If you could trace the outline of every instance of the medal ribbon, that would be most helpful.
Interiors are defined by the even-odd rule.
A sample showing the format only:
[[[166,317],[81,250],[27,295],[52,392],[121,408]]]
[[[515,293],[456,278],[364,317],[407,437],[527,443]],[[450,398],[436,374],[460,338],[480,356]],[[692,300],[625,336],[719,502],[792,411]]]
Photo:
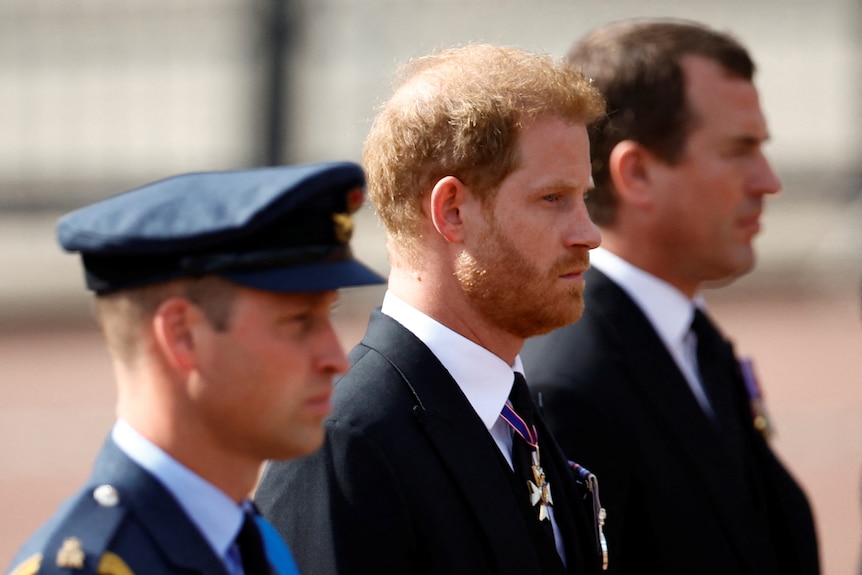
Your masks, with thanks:
[[[538,448],[538,438],[535,426],[531,428],[514,410],[508,401],[502,409],[500,416],[523,440],[535,450]]]

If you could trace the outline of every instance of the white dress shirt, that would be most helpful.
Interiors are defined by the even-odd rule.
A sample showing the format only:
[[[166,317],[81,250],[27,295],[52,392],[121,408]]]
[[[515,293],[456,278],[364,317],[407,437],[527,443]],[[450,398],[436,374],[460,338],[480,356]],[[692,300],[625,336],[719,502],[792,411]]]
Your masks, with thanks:
[[[694,316],[695,306],[705,308],[705,301],[699,296],[692,300],[670,284],[635,266],[604,248],[596,248],[590,252],[590,265],[606,275],[625,291],[642,311],[657,333],[687,381],[697,401],[709,416],[713,418],[713,412],[700,380],[696,351],[696,337],[690,328]]]
[[[508,398],[514,379],[514,371],[523,373],[523,366],[519,355],[511,366],[492,352],[450,329],[387,291],[382,304],[381,311],[398,322],[424,343],[448,371],[486,427],[511,468],[512,460],[511,455],[513,432],[506,422],[500,418],[501,411]],[[558,552],[565,563],[565,554],[561,536],[551,509],[551,517]]]
[[[241,565],[237,566],[229,552],[241,527],[244,518],[243,509],[222,491],[197,475],[174,459],[135,430],[124,419],[118,419],[112,430],[112,439],[125,454],[155,477],[174,497],[231,573],[241,573]]]

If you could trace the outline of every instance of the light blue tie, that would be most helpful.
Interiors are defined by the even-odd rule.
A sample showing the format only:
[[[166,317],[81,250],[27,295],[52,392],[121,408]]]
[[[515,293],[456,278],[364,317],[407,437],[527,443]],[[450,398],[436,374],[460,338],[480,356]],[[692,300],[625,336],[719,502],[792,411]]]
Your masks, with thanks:
[[[285,543],[274,527],[261,516],[256,514],[255,519],[263,540],[265,552],[269,561],[277,570],[280,575],[299,575],[299,571],[294,559],[290,551]]]

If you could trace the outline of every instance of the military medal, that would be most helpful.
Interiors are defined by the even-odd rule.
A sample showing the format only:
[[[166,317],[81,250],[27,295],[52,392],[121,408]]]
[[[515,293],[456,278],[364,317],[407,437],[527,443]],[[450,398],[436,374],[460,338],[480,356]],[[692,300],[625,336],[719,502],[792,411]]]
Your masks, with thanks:
[[[602,507],[599,496],[599,487],[597,477],[584,467],[572,461],[568,461],[569,465],[586,485],[587,489],[592,495],[593,508],[594,514],[597,549],[601,555],[602,559],[602,571],[608,570],[608,547],[606,538],[604,532],[604,526],[607,516],[606,510]]]
[[[754,371],[752,359],[745,357],[738,360],[739,366],[749,399],[750,407],[752,415],[754,427],[767,441],[773,433],[773,428],[768,415],[760,386]]]
[[[538,520],[550,520],[550,509],[553,505],[550,486],[540,462],[538,443],[538,435],[535,428],[528,425],[507,402],[500,415],[513,430],[519,436],[531,447],[531,468],[534,481],[527,481],[531,506],[539,506]]]
[[[540,463],[538,446],[537,444],[531,454],[532,462],[531,468],[534,478],[534,482],[527,481],[530,494],[531,506],[539,505],[539,520],[549,520],[550,516],[549,509],[553,504],[550,487]]]

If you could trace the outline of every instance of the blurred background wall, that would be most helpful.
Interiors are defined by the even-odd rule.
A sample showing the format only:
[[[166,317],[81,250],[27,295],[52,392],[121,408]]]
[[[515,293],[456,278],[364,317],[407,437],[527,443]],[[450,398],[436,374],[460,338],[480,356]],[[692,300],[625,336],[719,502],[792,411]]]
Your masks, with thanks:
[[[759,65],[758,82],[774,139],[768,150],[785,184],[784,197],[770,203],[761,249],[760,279],[785,271],[785,288],[823,283],[825,268],[830,285],[837,274],[856,274],[860,236],[846,233],[843,222],[859,214],[862,62],[862,4],[857,0],[656,0],[231,0],[0,0],[0,322],[64,319],[80,313],[82,296],[73,258],[61,258],[53,240],[53,222],[61,211],[181,171],[239,168],[273,163],[357,159],[375,107],[390,91],[393,71],[399,63],[437,48],[474,41],[501,43],[561,56],[581,33],[602,22],[630,16],[672,16],[698,19],[737,35],[751,50]],[[386,266],[376,230],[359,227],[372,235],[371,248],[382,267]],[[799,257],[809,257],[813,263],[802,268]]]
[[[54,224],[59,214],[86,203],[178,172],[328,160],[360,160],[361,144],[377,105],[389,94],[396,65],[435,49],[480,40],[562,56],[577,37],[599,23],[632,16],[670,16],[696,19],[733,33],[749,47],[760,68],[756,77],[773,138],[766,149],[785,185],[782,196],[768,200],[757,270],[714,296],[745,345],[760,347],[775,393],[777,415],[788,423],[780,446],[815,494],[826,536],[827,574],[855,564],[859,540],[859,463],[862,459],[862,345],[859,341],[859,274],[862,264],[862,4],[860,0],[341,0],[0,0],[0,469],[0,495],[24,515],[33,506],[19,497],[21,485],[37,486],[38,511],[13,533],[0,521],[0,531],[13,548],[83,476],[111,419],[110,367],[102,355],[91,361],[82,341],[98,346],[77,258],[62,254],[54,241]],[[382,233],[368,209],[358,224],[358,255],[386,272]],[[358,339],[367,309],[379,299],[380,290],[347,298],[346,346]],[[99,373],[98,401],[73,385],[48,395],[21,391],[56,377],[92,381]],[[71,462],[56,453],[56,434],[69,435],[92,450]],[[834,468],[819,458],[826,444],[843,448]],[[11,475],[30,456],[49,460]],[[38,479],[60,474],[66,482],[49,488]],[[779,331],[799,338],[785,346],[774,344]],[[837,368],[837,376],[809,364],[813,361]],[[818,342],[827,347],[820,358],[809,353]],[[825,382],[837,381],[839,391],[824,391]],[[41,431],[54,434],[54,439],[31,439]],[[809,366],[814,375],[790,381]],[[841,500],[831,504],[825,496],[840,492]],[[35,411],[48,403],[57,409],[48,413]],[[835,488],[835,469],[841,469],[840,489]],[[48,334],[63,329],[59,343]],[[98,416],[86,410],[98,403]],[[0,567],[8,560],[1,548]]]

